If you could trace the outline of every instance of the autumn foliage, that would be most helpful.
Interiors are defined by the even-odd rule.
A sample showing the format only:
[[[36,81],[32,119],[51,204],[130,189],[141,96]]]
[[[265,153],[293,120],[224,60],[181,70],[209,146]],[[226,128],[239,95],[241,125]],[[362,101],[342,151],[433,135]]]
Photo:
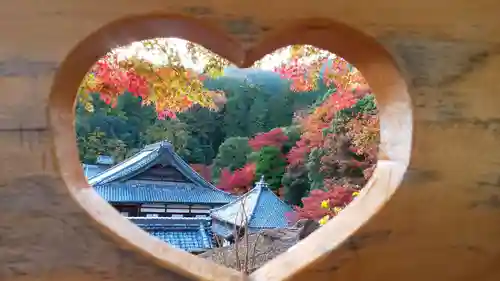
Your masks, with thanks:
[[[297,208],[298,212],[298,218],[308,218],[318,220],[328,215],[332,217],[337,215],[331,211],[336,208],[343,209],[348,203],[352,201],[353,197],[353,192],[356,191],[349,187],[343,186],[336,186],[335,188],[331,188],[324,190],[313,190],[309,193],[309,197],[303,198],[303,208]],[[325,201],[329,202],[329,208],[321,208],[321,203]]]
[[[207,62],[208,68],[200,72],[186,67],[182,64],[179,53],[175,53],[175,49],[164,44],[160,44],[156,40],[143,42],[146,47],[160,50],[167,59],[166,63],[156,64],[137,55],[126,58],[119,58],[116,53],[110,53],[98,60],[92,67],[84,78],[79,89],[79,98],[91,112],[91,93],[99,93],[100,99],[113,106],[117,103],[117,98],[125,92],[129,92],[142,99],[143,104],[154,104],[158,115],[159,119],[172,118],[176,117],[175,113],[185,111],[195,104],[205,107],[216,109],[220,103],[224,103],[224,93],[217,91],[210,91],[204,88],[203,81],[208,77],[215,77],[221,74],[220,69],[229,63],[223,59],[209,56]],[[205,57],[207,53],[201,48],[192,44],[186,45],[195,51],[191,53],[200,56],[200,51]]]
[[[360,73],[344,60],[316,52],[317,60],[310,63],[303,63],[299,54],[308,50],[303,51],[295,49],[297,55],[275,69],[281,77],[291,82],[291,89],[298,92],[317,89],[319,83],[324,83],[329,89],[321,103],[306,114],[297,114],[295,122],[300,128],[300,137],[291,148],[279,157],[286,157],[286,167],[282,170],[278,167],[270,168],[270,164],[257,163],[255,158],[249,157],[250,161],[244,168],[231,173],[227,169],[223,171],[219,187],[230,192],[239,194],[249,189],[258,171],[267,165],[270,169],[268,178],[272,181],[278,194],[284,195],[284,199],[295,207],[294,219],[307,218],[324,221],[336,215],[349,204],[366,183],[373,172],[377,159],[379,136],[379,124],[376,105],[368,85]],[[277,128],[257,135],[247,142],[257,156],[269,147],[282,150],[289,138],[282,128]],[[276,172],[280,173],[282,184],[276,183]]]
[[[268,132],[258,134],[253,138],[248,141],[249,145],[254,151],[258,151],[264,147],[265,146],[271,146],[279,148],[281,148],[284,143],[288,140],[288,137],[286,136],[281,128],[275,128]]]
[[[360,73],[345,61],[340,58],[335,58],[328,62],[328,67],[319,70],[314,68],[311,74],[295,61],[290,65],[277,70],[282,76],[292,80],[294,87],[302,89],[307,87],[314,88],[312,77],[322,77],[317,79],[332,87],[323,102],[306,116],[300,116],[296,119],[302,129],[301,137],[287,155],[288,166],[284,178],[288,185],[288,192],[300,195],[296,188],[309,188],[303,192],[308,193],[295,208],[296,212],[295,218],[323,219],[333,217],[349,203],[354,198],[353,194],[362,189],[373,172],[377,159],[379,136],[379,123],[376,107],[369,86]],[[321,203],[329,203],[329,208],[322,208]]]
[[[280,151],[283,145],[288,139],[281,128],[276,128],[268,132],[258,134],[247,142],[255,153],[253,159],[251,156],[249,162],[242,168],[232,172],[227,168],[223,168],[217,187],[228,192],[235,194],[241,194],[252,188],[254,181],[262,175],[266,178],[269,185],[279,194],[281,185],[280,185],[282,173],[279,168],[284,167],[285,162],[281,159],[285,157]],[[277,149],[278,155],[273,155],[274,150],[269,148]]]
[[[304,114],[297,114],[293,124],[300,127],[300,138],[292,142],[282,127],[258,134],[247,142],[253,151],[244,167],[232,171],[228,168],[222,169],[217,187],[232,194],[242,194],[252,188],[257,177],[264,175],[267,180],[272,181],[273,190],[283,196],[288,203],[295,205],[295,218],[322,219],[326,216],[333,217],[350,202],[366,183],[376,166],[379,138],[379,123],[375,101],[368,84],[359,71],[343,59],[325,51],[309,46],[289,46],[290,56],[274,69],[283,79],[289,80],[291,90],[298,92],[317,90],[320,82],[328,88],[321,103]],[[154,104],[159,118],[175,118],[175,114],[191,107],[195,104],[215,109],[224,103],[224,93],[209,91],[204,88],[203,82],[206,78],[221,74],[221,70],[227,63],[221,60],[211,59],[202,72],[182,67],[175,55],[169,64],[157,65],[137,57],[120,60],[115,56],[109,55],[96,62],[81,84],[79,97],[83,102],[91,97],[90,93],[99,93],[100,98],[109,104],[114,105],[118,96],[124,92],[129,92],[140,98],[144,104]],[[200,52],[199,47],[188,45]],[[329,208],[321,207],[326,201]]]
[[[242,168],[237,170],[233,172],[226,168],[223,169],[217,187],[222,190],[238,195],[243,194],[252,188],[254,182],[256,165],[253,163],[249,163]]]

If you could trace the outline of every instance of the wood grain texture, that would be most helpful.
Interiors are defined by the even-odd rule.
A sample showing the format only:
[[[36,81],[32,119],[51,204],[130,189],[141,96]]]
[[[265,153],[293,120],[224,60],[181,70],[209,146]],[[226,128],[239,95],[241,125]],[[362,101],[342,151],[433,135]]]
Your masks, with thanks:
[[[77,280],[206,280],[305,281],[312,280],[417,281],[500,280],[499,258],[500,254],[500,190],[497,186],[500,151],[499,103],[500,33],[498,13],[500,2],[488,0],[450,2],[445,0],[401,1],[262,1],[196,0],[167,2],[159,0],[53,1],[49,4],[38,1],[21,0],[4,3],[0,12],[0,86],[2,90],[0,108],[0,262],[0,280]],[[184,37],[208,47],[243,67],[276,48],[291,43],[313,43],[342,55],[362,71],[374,89],[381,107],[382,127],[381,162],[367,189],[337,218],[299,243],[293,251],[283,254],[248,277],[170,248],[131,225],[89,189],[81,189],[85,182],[77,161],[72,108],[77,85],[92,62],[109,48],[147,37],[168,35]],[[403,177],[409,163],[409,174]]]

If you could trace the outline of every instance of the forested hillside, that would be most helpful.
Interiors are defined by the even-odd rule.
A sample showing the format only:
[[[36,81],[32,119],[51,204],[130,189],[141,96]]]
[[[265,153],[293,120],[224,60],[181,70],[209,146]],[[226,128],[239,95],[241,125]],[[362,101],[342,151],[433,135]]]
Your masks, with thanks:
[[[98,155],[111,155],[118,161],[122,160],[147,144],[166,139],[172,143],[179,154],[191,164],[211,164],[217,154],[220,145],[229,137],[251,137],[258,133],[268,131],[276,127],[287,126],[291,124],[294,113],[298,110],[306,108],[323,95],[325,88],[320,88],[316,91],[301,93],[291,92],[289,83],[274,72],[254,69],[233,71],[229,68],[223,77],[205,80],[205,87],[212,90],[221,90],[225,92],[227,100],[224,107],[219,111],[197,106],[178,114],[176,119],[158,120],[154,107],[141,105],[140,98],[127,93],[120,96],[114,108],[97,98],[92,99],[94,111],[88,112],[82,103],[77,104],[76,115],[76,130],[81,160],[85,163],[94,163]]]
[[[343,59],[310,46],[291,46],[284,49],[291,55],[272,71],[233,68],[222,59],[210,54],[204,49],[188,44],[192,55],[201,55],[209,58],[202,71],[194,71],[181,64],[177,53],[165,52],[165,56],[173,56],[166,65],[155,65],[137,56],[120,61],[111,55],[100,60],[83,80],[77,107],[76,130],[82,163],[94,163],[98,155],[110,155],[118,162],[148,144],[163,140],[169,140],[179,154],[206,178],[223,190],[235,194],[241,194],[249,190],[262,175],[271,189],[296,209],[293,219],[310,218],[324,223],[335,216],[353,200],[369,179],[376,165],[379,140],[379,126],[376,103],[369,87],[361,73]],[[174,49],[165,42],[158,48],[169,51]]]

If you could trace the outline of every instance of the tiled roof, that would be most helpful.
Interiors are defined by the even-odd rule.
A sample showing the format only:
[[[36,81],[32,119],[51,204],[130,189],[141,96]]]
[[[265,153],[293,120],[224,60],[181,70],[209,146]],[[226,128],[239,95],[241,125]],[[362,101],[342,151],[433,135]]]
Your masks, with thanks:
[[[105,165],[98,165],[86,164],[82,164],[83,171],[86,178],[90,178],[95,176],[100,173],[104,172],[105,170],[109,168],[109,166]]]
[[[129,219],[151,235],[163,241],[176,248],[191,252],[202,252],[214,247],[213,235],[210,227],[211,223],[210,218],[174,218],[162,217],[158,218],[140,217],[131,217]]]
[[[240,227],[246,224],[250,230],[255,231],[262,229],[284,227],[288,226],[288,222],[286,214],[294,211],[291,207],[276,196],[267,186],[262,177],[254,188],[234,201],[221,207],[212,210],[211,215],[215,220],[213,230],[218,234],[226,237],[227,231],[235,232],[233,229],[235,224]],[[227,228],[223,232],[222,228]]]
[[[113,157],[104,155],[100,155],[97,157],[96,164],[108,165],[112,165],[114,164],[114,160]]]
[[[115,181],[123,181],[139,173],[155,164],[158,159],[160,155],[160,150],[155,150],[147,149],[147,147],[129,158],[125,160],[110,168],[104,172],[97,175],[89,179],[89,184],[94,186],[104,184]]]
[[[222,222],[214,219],[212,223],[212,231],[218,235],[226,238],[231,237],[235,232],[234,225],[233,225],[229,223]]]
[[[111,203],[125,203],[129,202],[152,203],[170,203],[215,204],[225,204],[233,199],[228,194],[221,192],[215,192],[208,188],[201,188],[193,183],[171,182],[155,182],[133,181],[126,182],[116,182],[94,186],[94,189],[106,200]]]
[[[89,178],[89,184],[93,186],[98,193],[108,201],[117,202],[178,202],[217,203],[224,204],[232,201],[234,196],[218,189],[198,174],[178,155],[173,150],[172,146],[167,141],[163,141],[148,146],[133,156],[97,175]],[[132,182],[130,179],[144,172],[150,168],[158,164],[167,165],[174,168],[183,176],[187,179],[188,183],[163,181],[136,181]]]

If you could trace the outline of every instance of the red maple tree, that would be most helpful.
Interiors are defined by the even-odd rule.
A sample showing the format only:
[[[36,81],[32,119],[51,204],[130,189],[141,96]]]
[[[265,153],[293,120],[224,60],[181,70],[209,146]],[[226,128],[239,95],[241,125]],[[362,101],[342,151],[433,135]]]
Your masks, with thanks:
[[[231,173],[230,169],[224,168],[221,172],[219,182],[217,186],[220,189],[230,193],[239,195],[243,194],[252,188],[255,176],[255,172],[256,166],[254,163],[248,163],[243,167]]]
[[[332,211],[335,207],[342,209],[349,203],[352,202],[354,189],[346,186],[332,186],[327,190],[312,190],[308,197],[302,199],[303,207],[295,207],[296,219],[311,219],[318,220],[322,218],[327,215],[333,217],[337,214]],[[329,208],[321,208],[321,204],[323,201],[327,201],[329,205]]]
[[[320,219],[327,215],[332,217],[337,214],[331,210],[338,210],[344,208],[353,198],[353,192],[361,188],[373,172],[375,165],[379,139],[378,119],[376,115],[365,114],[358,116],[348,116],[346,120],[338,120],[339,112],[355,112],[351,110],[359,100],[371,92],[366,80],[344,60],[338,58],[330,62],[328,67],[324,67],[322,81],[327,85],[335,86],[336,92],[327,97],[325,101],[308,115],[298,118],[303,132],[300,139],[286,156],[290,167],[301,167],[305,170],[309,155],[313,149],[321,149],[321,154],[319,171],[324,177],[322,189],[312,190],[309,195],[302,200],[303,207],[296,207],[295,219],[305,218]],[[292,87],[297,88],[297,84],[304,83],[314,83],[309,79],[300,79],[306,77],[312,77],[307,71],[305,67],[294,63],[287,67],[283,67],[277,71],[283,76],[292,81]],[[328,201],[330,208],[321,208],[322,201]],[[332,123],[342,128],[332,130]],[[318,73],[315,69],[311,73]],[[359,171],[365,177],[359,175]]]
[[[267,146],[271,146],[276,147],[281,149],[281,148],[286,141],[288,141],[288,137],[281,128],[276,128],[266,132],[258,134],[248,141],[249,146],[255,151],[259,151],[262,147]]]

